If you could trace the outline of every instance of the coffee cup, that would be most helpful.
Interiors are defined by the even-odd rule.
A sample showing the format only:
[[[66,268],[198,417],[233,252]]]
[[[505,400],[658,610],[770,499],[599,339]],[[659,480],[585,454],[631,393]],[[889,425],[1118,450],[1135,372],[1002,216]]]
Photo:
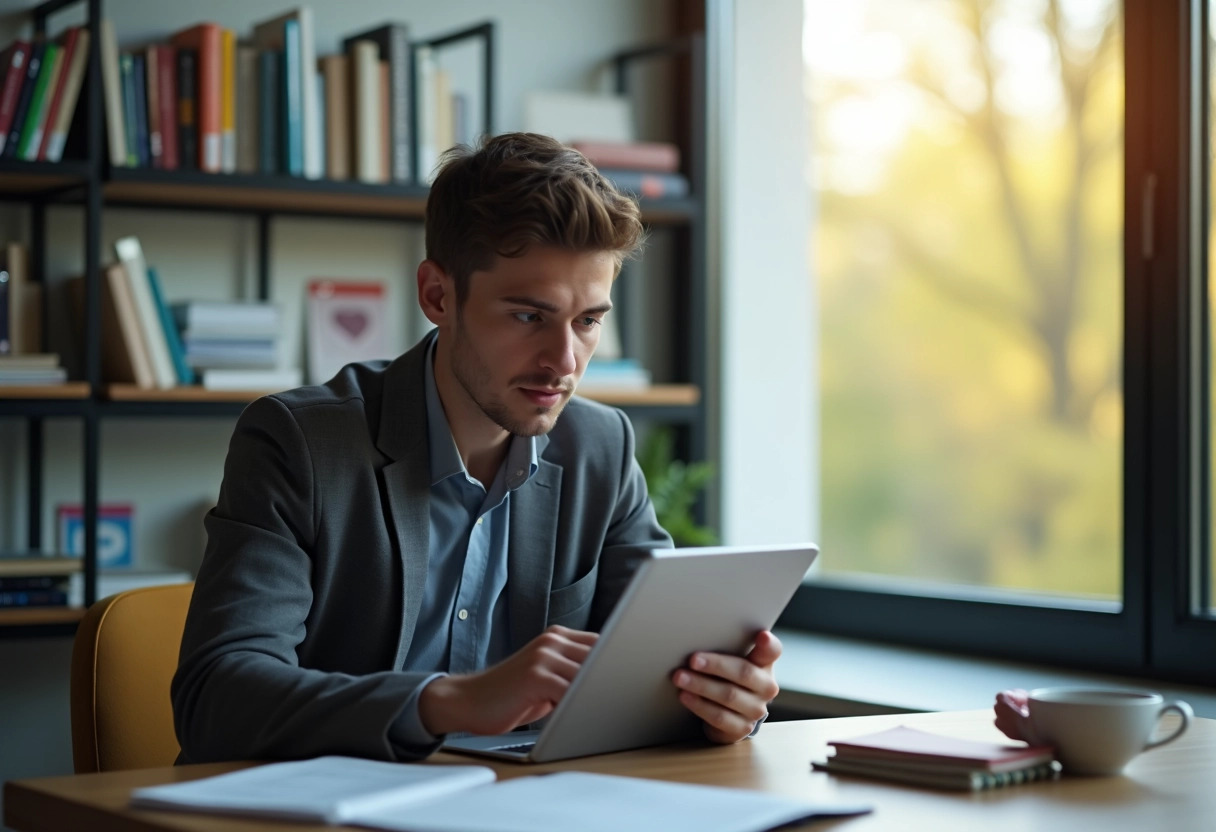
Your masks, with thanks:
[[[1168,702],[1158,693],[1140,690],[1069,687],[1053,687],[1033,690],[1029,694],[1026,710],[1014,716],[1021,734],[1031,745],[1049,745],[1055,748],[1056,756],[1066,773],[1086,775],[1116,775],[1139,753],[1165,744],[1177,738],[1187,729],[1193,716],[1192,708],[1185,702],[1177,700]],[[1170,710],[1180,715],[1182,721],[1170,734],[1155,740],[1151,739],[1162,716]]]

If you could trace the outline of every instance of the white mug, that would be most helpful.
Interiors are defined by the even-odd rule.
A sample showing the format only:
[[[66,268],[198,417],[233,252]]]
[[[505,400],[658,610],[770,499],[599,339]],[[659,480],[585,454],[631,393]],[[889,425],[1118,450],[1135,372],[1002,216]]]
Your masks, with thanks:
[[[1187,703],[1179,700],[1166,703],[1160,694],[1149,691],[1068,687],[1039,688],[1030,692],[1027,712],[1016,716],[1021,735],[1032,745],[1052,745],[1066,773],[1089,775],[1117,775],[1133,757],[1142,752],[1165,744],[1177,738],[1188,728],[1194,712]],[[1181,716],[1181,722],[1170,735],[1154,741],[1150,741],[1162,715],[1172,710]]]

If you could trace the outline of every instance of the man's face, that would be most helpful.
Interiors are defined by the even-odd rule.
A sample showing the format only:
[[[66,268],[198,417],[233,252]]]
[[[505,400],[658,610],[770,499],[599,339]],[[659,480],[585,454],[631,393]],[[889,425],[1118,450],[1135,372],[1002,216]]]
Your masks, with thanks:
[[[551,430],[578,383],[599,341],[602,321],[611,306],[610,295],[616,266],[611,252],[582,253],[535,245],[521,258],[498,258],[491,268],[471,275],[468,296],[456,315],[452,333],[451,360],[453,375],[474,403],[492,421],[510,433],[523,436],[541,435]]]

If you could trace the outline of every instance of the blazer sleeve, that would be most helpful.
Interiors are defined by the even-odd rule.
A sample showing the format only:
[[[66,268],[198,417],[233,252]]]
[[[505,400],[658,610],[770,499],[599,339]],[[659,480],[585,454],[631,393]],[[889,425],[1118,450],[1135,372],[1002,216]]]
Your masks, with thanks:
[[[672,538],[658,523],[642,471],[636,459],[636,442],[631,423],[622,411],[616,411],[621,427],[620,485],[612,518],[600,556],[596,589],[589,625],[590,629],[598,632],[619,600],[644,553],[654,548],[669,548],[673,546]]]
[[[389,740],[389,729],[412,694],[431,674],[388,671],[353,675],[300,667],[296,649],[303,640],[313,597],[310,550],[318,520],[316,486],[307,440],[290,410],[275,398],[263,398],[250,405],[240,418],[231,441],[218,502],[205,521],[208,541],[187,617],[178,666],[171,688],[175,726],[182,753],[180,763],[243,759],[284,759],[339,754],[385,759],[407,759],[425,756],[435,747],[403,747]]]

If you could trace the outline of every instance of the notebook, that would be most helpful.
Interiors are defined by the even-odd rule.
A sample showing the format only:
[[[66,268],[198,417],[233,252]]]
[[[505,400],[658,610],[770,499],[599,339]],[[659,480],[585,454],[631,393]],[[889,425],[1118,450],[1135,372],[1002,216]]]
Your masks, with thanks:
[[[304,761],[271,764],[193,781],[134,790],[130,804],[137,808],[186,811],[335,824],[339,823],[406,832],[569,832],[606,832],[624,829],[662,829],[666,832],[759,832],[816,817],[855,815],[870,811],[866,805],[819,804],[751,791],[576,772],[518,778],[499,783],[487,767],[405,764],[331,756]]]
[[[678,702],[678,691],[669,677],[695,651],[711,651],[741,655],[748,649],[757,632],[771,628],[798,586],[819,551],[813,544],[788,546],[732,547],[638,550],[642,561],[573,682],[541,731],[519,731],[497,736],[454,737],[444,742],[444,750],[486,755],[521,762],[542,762],[663,744],[702,736],[701,722]]]

